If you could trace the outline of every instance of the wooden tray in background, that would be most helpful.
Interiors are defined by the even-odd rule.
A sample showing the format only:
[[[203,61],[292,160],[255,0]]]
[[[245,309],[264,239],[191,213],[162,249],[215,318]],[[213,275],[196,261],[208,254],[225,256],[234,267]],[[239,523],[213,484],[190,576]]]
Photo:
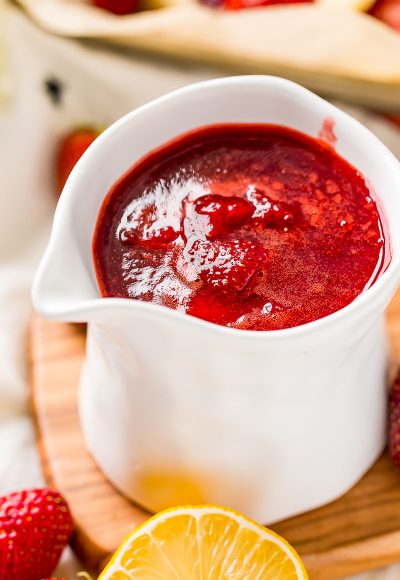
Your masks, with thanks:
[[[102,568],[125,534],[150,515],[126,499],[107,481],[86,450],[79,422],[77,403],[78,378],[84,355],[85,331],[79,326],[49,322],[34,316],[31,334],[31,370],[32,398],[42,462],[47,482],[61,491],[70,503],[76,525],[73,547],[86,566],[96,571]],[[345,576],[400,561],[400,477],[391,467],[387,458],[384,454],[363,479],[349,492],[338,500],[326,506],[276,524],[272,528],[289,540],[303,557],[311,580],[326,580]],[[400,360],[400,293],[389,309],[389,327],[395,360]]]

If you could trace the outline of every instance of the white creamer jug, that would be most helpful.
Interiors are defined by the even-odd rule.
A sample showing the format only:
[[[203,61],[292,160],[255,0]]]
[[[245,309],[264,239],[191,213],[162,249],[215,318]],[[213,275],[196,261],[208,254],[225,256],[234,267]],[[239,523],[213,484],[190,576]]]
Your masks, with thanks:
[[[87,445],[106,476],[128,497],[152,510],[180,503],[216,503],[233,507],[262,522],[269,523],[321,505],[344,493],[360,478],[380,454],[385,444],[387,350],[383,320],[384,312],[400,281],[400,164],[366,128],[330,104],[292,82],[268,76],[243,76],[209,81],[175,91],[128,114],[103,133],[79,161],[68,180],[57,209],[51,238],[32,289],[34,306],[45,317],[65,321],[88,322],[87,354],[80,386],[80,414]],[[92,258],[92,239],[100,205],[113,183],[142,156],[175,137],[194,128],[217,123],[270,123],[284,125],[316,137],[327,119],[334,123],[337,152],[362,172],[372,186],[386,225],[386,237],[391,260],[377,282],[348,306],[330,316],[296,328],[265,332],[243,331],[220,326],[150,303],[130,299],[100,298]]]

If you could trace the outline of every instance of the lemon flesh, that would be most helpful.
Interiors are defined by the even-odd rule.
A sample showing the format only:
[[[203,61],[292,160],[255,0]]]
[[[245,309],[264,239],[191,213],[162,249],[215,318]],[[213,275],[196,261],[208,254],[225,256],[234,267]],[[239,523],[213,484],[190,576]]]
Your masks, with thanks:
[[[155,516],[137,528],[125,539],[107,567],[100,576],[98,580],[129,580],[133,579],[150,580],[170,579],[175,580],[262,580],[307,580],[308,576],[298,555],[288,543],[275,533],[231,510],[214,506],[191,506],[169,509]]]

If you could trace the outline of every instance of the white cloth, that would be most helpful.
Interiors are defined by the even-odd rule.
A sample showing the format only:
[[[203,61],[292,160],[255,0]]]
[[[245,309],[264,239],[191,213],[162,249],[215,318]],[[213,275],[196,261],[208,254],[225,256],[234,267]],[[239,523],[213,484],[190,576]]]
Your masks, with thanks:
[[[0,468],[0,494],[19,488],[43,484],[28,403],[27,339],[31,310],[29,294],[32,276],[47,239],[55,203],[54,154],[57,141],[63,133],[80,125],[106,126],[124,113],[154,97],[188,83],[221,75],[216,70],[159,62],[129,53],[107,51],[101,48],[50,36],[38,30],[14,8],[7,7],[8,52],[12,77],[12,91],[8,100],[0,100]],[[377,115],[352,109],[352,113],[371,127],[395,153],[400,156],[400,133]],[[67,550],[57,575],[72,579],[74,572],[82,568]],[[60,104],[54,104],[45,90],[45,80],[57,78],[62,83],[63,91]],[[356,580],[393,580],[400,577],[400,567],[393,567],[388,570],[359,576]]]

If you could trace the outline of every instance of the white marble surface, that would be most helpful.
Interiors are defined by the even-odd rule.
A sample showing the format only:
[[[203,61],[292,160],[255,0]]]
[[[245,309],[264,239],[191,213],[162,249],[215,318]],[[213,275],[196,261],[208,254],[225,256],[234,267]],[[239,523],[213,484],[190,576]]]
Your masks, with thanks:
[[[0,101],[0,377],[0,494],[22,487],[42,485],[43,481],[35,445],[33,428],[28,405],[27,366],[27,331],[31,310],[29,294],[32,276],[48,235],[54,206],[54,148],[58,138],[66,130],[80,124],[107,125],[127,111],[151,98],[193,81],[222,75],[219,71],[196,68],[174,66],[103,50],[48,36],[36,29],[12,7],[7,7],[8,56],[13,88],[8,99]],[[372,128],[394,152],[400,155],[400,133],[379,117],[353,108],[352,112]],[[58,77],[64,86],[62,102],[57,106],[53,105],[43,89],[45,78]],[[394,580],[400,578],[400,566],[359,576],[356,580]],[[72,579],[81,567],[67,550],[57,574]]]

